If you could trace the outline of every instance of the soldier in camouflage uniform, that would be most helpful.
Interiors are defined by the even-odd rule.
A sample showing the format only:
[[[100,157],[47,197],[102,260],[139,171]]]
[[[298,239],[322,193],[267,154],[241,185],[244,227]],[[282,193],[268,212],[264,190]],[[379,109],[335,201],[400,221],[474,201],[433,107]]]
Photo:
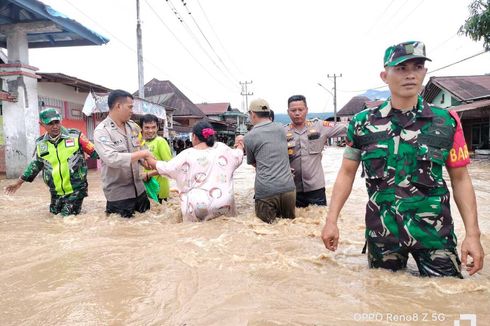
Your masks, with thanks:
[[[78,130],[65,128],[61,125],[61,116],[55,109],[49,108],[41,111],[39,116],[41,125],[46,129],[46,133],[36,140],[36,150],[34,158],[27,167],[16,183],[6,187],[5,191],[8,195],[15,193],[25,181],[32,182],[39,172],[43,171],[43,180],[50,189],[51,197],[50,212],[64,216],[80,213],[83,200],[87,195],[87,166],[84,153],[88,154],[91,158],[98,158],[94,145]]]
[[[387,48],[384,59],[385,69],[380,76],[390,89],[392,97],[379,106],[367,109],[355,115],[348,128],[347,136],[349,143],[333,191],[332,202],[322,234],[322,238],[328,250],[336,250],[339,236],[337,220],[340,211],[350,193],[358,166],[362,163],[362,176],[366,178],[366,185],[369,198],[366,208],[366,234],[369,267],[395,270],[406,268],[408,254],[411,253],[422,276],[453,276],[462,278],[460,262],[456,249],[457,242],[450,210],[450,194],[442,175],[442,167],[446,167],[451,180],[455,198],[466,228],[466,237],[462,244],[462,260],[471,276],[482,268],[484,255],[480,240],[480,231],[478,226],[475,195],[466,166],[469,162],[468,152],[457,113],[430,106],[418,95],[427,71],[424,65],[426,60],[424,43],[418,42],[406,42]],[[473,262],[467,263],[468,254],[473,258]]]

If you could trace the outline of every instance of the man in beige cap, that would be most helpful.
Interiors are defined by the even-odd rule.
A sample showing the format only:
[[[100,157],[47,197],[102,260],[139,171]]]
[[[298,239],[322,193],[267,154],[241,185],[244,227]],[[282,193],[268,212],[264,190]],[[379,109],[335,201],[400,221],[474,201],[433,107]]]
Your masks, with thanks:
[[[247,157],[247,163],[256,166],[255,191],[255,210],[257,217],[268,223],[272,223],[277,217],[288,218],[295,218],[295,203],[296,197],[294,180],[290,169],[287,148],[287,143],[285,134],[281,126],[271,121],[270,116],[271,111],[268,103],[262,99],[256,99],[250,103],[249,110],[249,114],[251,122],[254,126],[252,130],[244,136],[244,141]]]

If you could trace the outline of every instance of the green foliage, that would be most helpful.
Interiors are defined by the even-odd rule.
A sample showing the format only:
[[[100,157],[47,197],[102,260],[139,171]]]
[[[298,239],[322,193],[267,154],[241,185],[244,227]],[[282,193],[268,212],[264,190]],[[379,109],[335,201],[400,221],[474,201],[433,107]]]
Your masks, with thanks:
[[[470,15],[465,22],[459,29],[459,34],[463,34],[470,37],[473,41],[479,41],[483,39],[485,49],[488,51],[490,50],[490,0],[474,0],[469,6]]]

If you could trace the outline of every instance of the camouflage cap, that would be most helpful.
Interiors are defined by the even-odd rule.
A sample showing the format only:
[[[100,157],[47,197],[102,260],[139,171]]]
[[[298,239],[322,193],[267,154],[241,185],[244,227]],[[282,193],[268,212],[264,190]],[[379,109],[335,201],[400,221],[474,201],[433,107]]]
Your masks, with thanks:
[[[390,46],[386,49],[384,57],[384,67],[388,66],[392,67],[411,59],[419,58],[431,61],[428,57],[426,57],[425,45],[423,42],[415,41],[410,41]]]
[[[256,99],[252,101],[249,106],[249,112],[269,112],[271,111],[268,102],[263,99]]]
[[[60,114],[53,108],[46,108],[39,113],[39,118],[42,124],[48,124],[53,121],[58,120],[56,121],[61,121],[62,119]]]

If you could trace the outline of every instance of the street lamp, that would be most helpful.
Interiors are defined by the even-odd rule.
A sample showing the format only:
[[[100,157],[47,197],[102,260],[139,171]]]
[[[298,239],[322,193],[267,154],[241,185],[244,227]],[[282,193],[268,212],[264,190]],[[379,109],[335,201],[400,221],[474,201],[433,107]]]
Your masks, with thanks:
[[[333,93],[319,82],[316,84],[319,86],[329,93],[334,99],[334,119],[335,121],[333,122],[336,122],[336,115],[335,94]]]
[[[318,81],[317,85],[321,87],[325,90],[330,94],[333,96],[335,95],[330,91],[330,90],[325,87],[320,83]]]

